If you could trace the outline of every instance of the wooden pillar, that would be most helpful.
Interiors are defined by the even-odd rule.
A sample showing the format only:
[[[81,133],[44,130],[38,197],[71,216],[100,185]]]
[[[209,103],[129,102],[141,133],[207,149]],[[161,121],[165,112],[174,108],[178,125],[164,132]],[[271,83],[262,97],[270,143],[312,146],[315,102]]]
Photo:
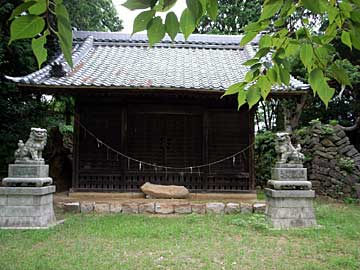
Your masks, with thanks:
[[[208,109],[206,108],[203,112],[203,143],[202,150],[203,164],[209,163],[208,152],[208,144],[209,144],[208,140],[209,122],[209,118]]]
[[[72,188],[74,189],[79,188],[79,150],[80,122],[80,113],[79,102],[78,98],[75,98],[75,105],[74,122],[73,127],[74,125],[73,145],[73,162],[72,183]]]
[[[248,157],[249,159],[249,190],[255,190],[255,181],[256,183],[255,174],[255,163],[254,146],[251,146],[248,151],[249,155]],[[248,111],[249,123],[248,121],[249,139],[249,145],[252,145],[255,141],[254,122],[254,118],[256,110],[256,106],[250,110]]]

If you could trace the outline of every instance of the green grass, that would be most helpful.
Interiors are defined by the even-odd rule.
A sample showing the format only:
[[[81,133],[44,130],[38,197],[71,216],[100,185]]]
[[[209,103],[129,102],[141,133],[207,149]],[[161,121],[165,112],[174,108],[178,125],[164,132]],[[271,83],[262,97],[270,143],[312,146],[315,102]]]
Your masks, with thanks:
[[[254,215],[200,216],[194,215],[165,217],[134,215],[67,215],[65,223],[49,230],[26,231],[0,230],[0,270],[19,269],[57,269],[107,269],[263,269],[360,269],[360,207],[355,205],[316,203],[316,213],[321,229],[314,229],[279,231],[268,229],[263,215]]]

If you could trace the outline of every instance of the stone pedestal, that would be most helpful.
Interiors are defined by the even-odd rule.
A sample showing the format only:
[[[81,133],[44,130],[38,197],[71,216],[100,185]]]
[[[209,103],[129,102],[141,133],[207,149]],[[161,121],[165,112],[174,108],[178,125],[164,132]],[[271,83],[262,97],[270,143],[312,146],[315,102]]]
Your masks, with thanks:
[[[307,169],[303,168],[302,164],[296,164],[286,163],[288,164],[277,163],[276,166],[272,170],[272,179],[268,181],[268,188],[265,189],[265,193],[267,200],[267,205],[265,213],[270,224],[277,229],[300,228],[312,227],[316,225],[316,220],[313,207],[313,200],[315,197],[315,191],[311,189],[312,187],[311,182],[307,180]]]
[[[34,186],[39,187],[52,184],[52,178],[48,177],[49,171],[49,166],[44,164],[44,162],[34,162],[32,163],[28,162],[26,163],[22,163],[10,164],[8,168],[8,177],[4,178],[2,182],[4,186]]]
[[[315,196],[315,192],[312,190],[278,190],[267,188],[266,187],[265,191],[267,202],[265,213],[270,223],[274,228],[278,229],[299,228],[303,228],[316,226],[316,220],[313,207],[313,200]]]
[[[0,228],[24,229],[37,228],[47,228],[55,224],[56,220],[53,208],[53,194],[55,191],[55,186],[47,186],[43,187],[0,187]]]

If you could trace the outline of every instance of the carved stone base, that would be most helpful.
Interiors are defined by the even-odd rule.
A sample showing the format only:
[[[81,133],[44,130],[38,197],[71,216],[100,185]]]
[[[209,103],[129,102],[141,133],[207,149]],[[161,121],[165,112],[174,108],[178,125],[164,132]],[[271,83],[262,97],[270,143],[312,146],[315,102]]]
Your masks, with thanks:
[[[10,164],[8,168],[8,177],[3,179],[3,186],[34,186],[38,187],[46,185],[51,185],[53,181],[52,182],[52,178],[48,177],[49,171],[49,165],[39,164],[19,163],[21,164]]]
[[[280,168],[275,168],[277,167],[273,168],[272,167],[271,177],[272,175],[272,180],[289,181],[307,181],[307,169],[305,168],[284,168],[286,167]]]
[[[16,229],[25,228],[27,229],[32,228],[47,228],[56,224],[56,220],[53,208],[53,194],[55,191],[55,186],[47,186],[45,187],[0,187],[0,228],[4,229],[7,228],[18,228]]]
[[[265,192],[267,200],[267,204],[265,213],[268,220],[271,225],[276,229],[303,228],[316,226],[316,220],[313,207],[313,200],[315,196],[315,192],[312,190],[277,190],[266,188]]]
[[[3,179],[2,183],[4,186],[13,187],[17,187],[15,186],[21,187],[19,186],[26,187],[32,187],[30,186],[39,187],[51,185],[53,181],[52,178],[48,177],[40,178],[14,178],[8,177]]]

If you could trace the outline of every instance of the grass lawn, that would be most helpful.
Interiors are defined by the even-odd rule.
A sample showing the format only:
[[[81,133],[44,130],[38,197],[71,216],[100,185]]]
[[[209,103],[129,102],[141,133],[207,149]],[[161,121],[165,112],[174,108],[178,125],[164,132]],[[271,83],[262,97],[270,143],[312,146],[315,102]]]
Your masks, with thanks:
[[[0,230],[0,270],[19,269],[57,269],[107,269],[275,269],[360,269],[360,207],[353,205],[322,203],[316,203],[316,213],[321,229],[278,231],[268,229],[263,215],[246,215],[200,216],[194,215],[165,217],[134,215],[67,215],[65,223],[49,230],[26,231]]]

